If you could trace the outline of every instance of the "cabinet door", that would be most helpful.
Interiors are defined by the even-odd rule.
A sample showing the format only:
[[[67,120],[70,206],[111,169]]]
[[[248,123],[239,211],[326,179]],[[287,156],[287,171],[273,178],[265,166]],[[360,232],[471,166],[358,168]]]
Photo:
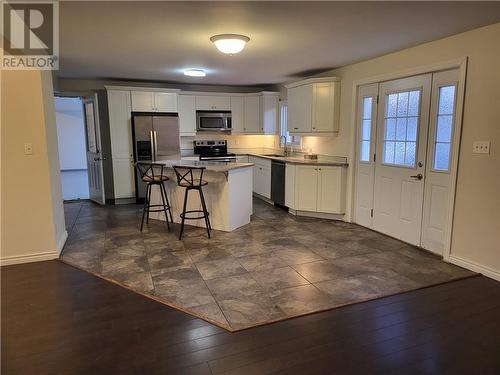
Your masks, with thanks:
[[[334,118],[334,106],[333,83],[317,83],[313,85],[314,87],[314,104],[313,109],[312,132],[333,132]]]
[[[297,195],[296,193],[297,201],[297,206],[298,210],[309,211],[317,211],[317,184],[318,186],[317,178],[318,172],[317,167],[311,166],[296,166],[296,181]]]
[[[133,157],[131,126],[131,98],[130,91],[112,90],[108,90],[108,105],[111,143],[112,155],[112,159],[129,159]]]
[[[231,113],[232,129],[232,133],[240,133],[244,132],[244,97],[230,97],[231,105]]]
[[[252,133],[260,133],[261,131],[260,98],[259,96],[248,96],[244,98],[244,128],[245,132]]]
[[[145,112],[150,112],[155,110],[154,95],[152,92],[131,91],[132,105],[132,111]]]
[[[285,206],[286,206],[292,209],[296,209],[295,198],[295,165],[287,163],[285,171]]]
[[[333,167],[323,166],[318,168],[318,199],[317,210],[318,212],[342,214],[344,213],[345,192],[343,188],[343,167]]]
[[[279,129],[278,122],[278,96],[274,95],[265,95],[261,97],[262,101],[262,123],[261,128],[265,134],[277,134]]]
[[[290,133],[307,132],[311,132],[312,126],[312,85],[303,85],[301,86],[295,87],[288,90],[288,129]]]
[[[195,96],[189,95],[178,95],[179,127],[180,135],[195,135],[196,131],[196,105]]]
[[[178,111],[177,94],[175,93],[169,93],[158,92],[154,93],[155,101],[155,110],[161,112],[174,112],[174,113]]]
[[[231,110],[230,97],[226,96],[217,96],[201,95],[196,97],[196,110]]]
[[[113,167],[114,189],[115,198],[131,198],[135,196],[134,172],[133,159],[113,159]]]
[[[262,186],[261,187],[261,191],[262,191],[261,195],[269,199],[271,199],[271,168],[267,166],[262,166],[261,173],[262,173],[261,182]]]

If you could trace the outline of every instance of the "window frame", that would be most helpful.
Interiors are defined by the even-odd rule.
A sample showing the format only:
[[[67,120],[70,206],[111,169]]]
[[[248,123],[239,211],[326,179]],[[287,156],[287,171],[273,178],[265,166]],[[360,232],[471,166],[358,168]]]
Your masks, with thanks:
[[[374,118],[373,114],[374,110],[374,103],[376,106],[376,96],[370,95],[366,95],[361,97],[360,105],[361,107],[359,127],[359,138],[358,143],[359,141],[358,159],[359,163],[367,164],[371,164],[373,161],[373,148],[372,150],[373,142],[373,136],[374,136],[373,132]],[[363,128],[364,124],[362,123],[366,120],[370,120],[370,139],[366,140],[363,139]],[[364,102],[367,98],[371,99],[370,110],[371,108],[370,119],[365,119],[364,116]],[[362,146],[364,141],[368,141],[369,145],[368,156],[368,160],[362,160]]]
[[[451,173],[453,150],[453,142],[455,134],[457,100],[458,82],[449,82],[447,83],[438,84],[437,89],[436,102],[432,104],[434,104],[436,109],[434,119],[433,117],[434,125],[431,145],[431,166],[430,170],[434,173],[449,174]],[[439,104],[441,92],[441,88],[454,86],[453,103],[451,117],[451,127],[450,142],[437,142],[438,123],[439,113]],[[436,169],[435,166],[436,149],[437,143],[448,143],[450,147],[448,153],[448,165],[447,169]]]

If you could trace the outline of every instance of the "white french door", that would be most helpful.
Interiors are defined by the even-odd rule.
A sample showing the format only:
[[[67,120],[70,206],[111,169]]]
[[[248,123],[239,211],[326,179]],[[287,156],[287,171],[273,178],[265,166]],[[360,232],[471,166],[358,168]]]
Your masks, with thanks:
[[[357,145],[355,221],[359,224],[437,253],[442,254],[445,246],[447,226],[451,225],[450,204],[451,189],[452,151],[459,137],[454,137],[456,99],[459,71],[455,69],[362,86],[358,88],[357,119],[358,129]]]
[[[100,134],[97,110],[97,96],[95,95],[83,99],[86,132],[87,148],[88,184],[89,182],[89,196],[91,200],[104,206],[105,202],[104,185],[102,156],[101,149]]]
[[[424,167],[426,155],[430,92],[432,75],[428,74],[382,83],[379,89],[379,104],[381,109],[378,115],[378,119],[375,172],[373,228],[378,231],[388,234],[411,244],[420,245],[421,222],[424,192]]]

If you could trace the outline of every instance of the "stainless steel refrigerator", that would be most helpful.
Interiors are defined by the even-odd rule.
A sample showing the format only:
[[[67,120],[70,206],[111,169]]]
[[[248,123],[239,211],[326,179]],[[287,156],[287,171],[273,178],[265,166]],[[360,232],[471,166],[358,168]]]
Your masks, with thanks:
[[[171,159],[180,159],[179,123],[177,114],[145,113],[132,113],[132,131],[135,161],[149,161],[153,162]],[[136,169],[135,173],[136,189],[136,198],[138,202],[143,201],[146,191],[146,186],[140,179],[140,177]]]

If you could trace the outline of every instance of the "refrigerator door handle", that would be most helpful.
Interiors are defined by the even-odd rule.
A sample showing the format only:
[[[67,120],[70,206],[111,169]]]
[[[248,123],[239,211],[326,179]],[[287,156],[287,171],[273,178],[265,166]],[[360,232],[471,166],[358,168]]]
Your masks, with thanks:
[[[157,132],[155,131],[153,131],[154,147],[154,161],[157,161],[157,155],[158,157],[157,153],[158,149],[157,151]]]
[[[153,131],[150,131],[150,135],[151,153],[151,160],[154,161],[155,161],[156,152],[155,149],[154,135]]]

